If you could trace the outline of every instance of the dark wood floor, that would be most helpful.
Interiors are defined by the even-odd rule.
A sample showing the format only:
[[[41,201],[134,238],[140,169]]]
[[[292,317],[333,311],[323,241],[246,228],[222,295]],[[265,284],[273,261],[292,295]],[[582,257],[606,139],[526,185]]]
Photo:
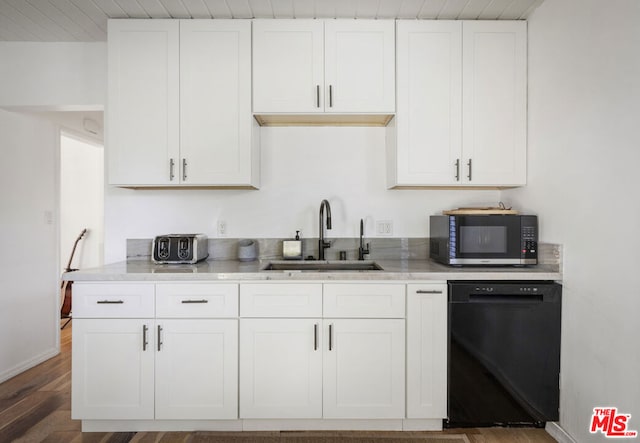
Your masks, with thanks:
[[[450,443],[507,443],[551,443],[556,441],[541,429],[505,429],[501,428],[455,429],[438,433],[394,432],[333,433],[329,432],[299,433],[249,433],[231,434],[168,432],[124,433],[82,433],[79,421],[71,420],[71,382],[70,378],[71,364],[71,322],[61,333],[61,354],[9,380],[0,385],[0,443],[11,442],[82,443],[157,442],[163,443],[186,442],[211,442],[264,443],[289,442],[294,443],[317,442],[332,443],[341,441],[386,443],[394,441],[434,443],[444,441]]]

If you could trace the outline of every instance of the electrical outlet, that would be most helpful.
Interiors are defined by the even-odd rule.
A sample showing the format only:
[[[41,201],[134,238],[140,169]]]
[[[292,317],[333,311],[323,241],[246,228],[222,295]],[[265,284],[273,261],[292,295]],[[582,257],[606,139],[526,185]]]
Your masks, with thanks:
[[[226,221],[220,220],[218,220],[217,225],[217,233],[218,237],[226,237],[227,233],[227,225]]]
[[[392,236],[393,234],[393,221],[389,220],[378,220],[380,221],[376,221],[376,234],[379,236]]]

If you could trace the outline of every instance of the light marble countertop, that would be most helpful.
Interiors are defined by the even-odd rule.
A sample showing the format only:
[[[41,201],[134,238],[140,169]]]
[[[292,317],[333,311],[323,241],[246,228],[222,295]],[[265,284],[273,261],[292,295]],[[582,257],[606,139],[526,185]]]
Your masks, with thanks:
[[[63,280],[82,281],[263,281],[276,280],[280,281],[333,280],[365,280],[369,281],[398,280],[562,280],[562,275],[559,264],[543,264],[527,267],[450,267],[428,260],[385,260],[374,260],[384,269],[380,271],[265,271],[261,270],[270,260],[243,262],[232,260],[208,260],[192,265],[160,265],[144,260],[134,260],[110,264],[100,267],[71,272],[63,274]]]

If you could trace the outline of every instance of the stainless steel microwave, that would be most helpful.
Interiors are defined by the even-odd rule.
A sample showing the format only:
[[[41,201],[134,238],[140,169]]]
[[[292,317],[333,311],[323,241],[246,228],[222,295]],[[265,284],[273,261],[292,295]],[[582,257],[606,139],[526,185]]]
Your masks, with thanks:
[[[433,260],[449,265],[459,266],[466,265],[512,265],[517,266],[534,265],[538,263],[538,220],[536,215],[492,215],[441,215],[430,217],[430,256]]]

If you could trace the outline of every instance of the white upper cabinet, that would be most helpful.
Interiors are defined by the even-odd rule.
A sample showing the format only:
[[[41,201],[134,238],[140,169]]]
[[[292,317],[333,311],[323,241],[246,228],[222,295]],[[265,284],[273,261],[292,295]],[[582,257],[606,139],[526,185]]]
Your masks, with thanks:
[[[258,166],[257,142],[258,138],[251,113],[251,23],[244,20],[180,20],[180,121],[181,183],[188,185],[257,185],[256,177]]]
[[[274,112],[280,113],[287,112],[312,113],[324,111],[324,72],[324,63],[323,22],[316,20],[265,20],[253,21],[253,109],[255,113]]]
[[[526,71],[527,67],[526,40],[526,21],[465,21],[463,27],[463,148],[465,164],[464,180],[475,185],[522,185],[526,183]]]
[[[251,114],[251,23],[243,20],[128,20],[109,20],[108,48],[109,56],[108,129],[107,146],[109,166],[109,183],[122,186],[258,186],[258,143],[259,133]]]
[[[389,187],[402,186],[516,186],[526,184],[526,23],[521,21],[425,21],[399,21],[397,37],[397,102],[398,112],[387,133]]]
[[[461,156],[462,106],[461,94],[462,52],[462,21],[399,21],[397,25],[397,61],[398,69],[396,130],[397,134],[397,184],[408,185],[437,184],[456,184],[456,163]]]
[[[330,20],[325,22],[325,111],[335,113],[395,113],[395,53],[394,22],[381,20]]]
[[[108,93],[106,146],[107,150],[109,183],[127,185],[168,185],[172,183],[170,175],[170,160],[177,164],[179,156],[179,22],[175,20],[111,20],[108,24]]]
[[[378,113],[391,114],[395,112],[395,23],[391,20],[255,20],[253,26],[253,113],[287,113],[291,114],[328,113],[357,113],[361,114]]]

